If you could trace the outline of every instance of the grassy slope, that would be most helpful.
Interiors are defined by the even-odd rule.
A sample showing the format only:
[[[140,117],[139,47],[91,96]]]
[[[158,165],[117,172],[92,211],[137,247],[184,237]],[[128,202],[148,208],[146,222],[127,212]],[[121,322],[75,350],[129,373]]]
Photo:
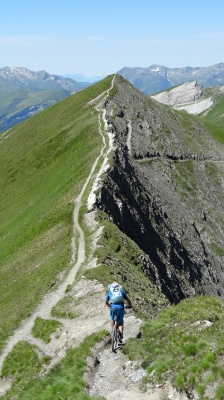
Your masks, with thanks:
[[[110,87],[111,76],[104,80],[69,98],[8,131],[0,138],[0,168],[1,172],[0,189],[0,322],[0,349],[3,345],[5,340],[37,304],[41,297],[52,285],[56,284],[58,274],[69,266],[73,200],[79,193],[99,152],[102,142],[98,129],[98,114],[91,106],[87,105],[88,101]]]
[[[102,82],[67,100],[13,129],[10,137],[1,138],[0,147],[0,166],[5,182],[1,191],[1,204],[5,205],[0,215],[2,229],[0,233],[4,242],[1,248],[2,266],[0,272],[0,327],[6,321],[2,335],[2,341],[18,324],[21,319],[32,309],[46,289],[54,283],[56,275],[68,265],[70,247],[72,200],[79,192],[102,142],[98,134],[96,114],[90,107],[85,108],[86,100],[91,98],[92,89],[95,96],[110,85],[111,78]],[[143,366],[155,371],[155,380],[162,380],[172,373],[174,385],[179,389],[196,386],[202,397],[207,385],[223,378],[223,369],[218,364],[223,354],[223,342],[219,335],[223,328],[223,312],[219,301],[213,298],[199,300],[195,298],[165,311],[158,318],[147,323],[143,329],[143,340],[130,342],[126,349],[131,357],[143,357]],[[101,215],[101,223],[105,224],[104,233],[100,243],[103,247],[97,250],[101,266],[85,273],[90,278],[97,278],[106,285],[113,276],[125,280],[125,288],[133,297],[142,316],[141,303],[146,309],[149,302],[149,311],[155,301],[156,311],[165,305],[165,299],[160,299],[141,269],[141,253],[138,248]],[[72,386],[74,382],[74,371],[69,369],[74,365],[74,360],[80,360],[85,349],[85,343],[78,351],[72,350],[63,361],[41,381],[37,380],[28,384],[21,398],[31,398],[36,392],[38,398],[49,398],[57,393],[64,397],[67,389],[72,396],[77,389]],[[189,326],[201,318],[211,318],[216,321],[210,334],[215,333],[215,342],[211,340],[207,330],[200,335],[190,332]],[[36,359],[37,374],[31,373],[27,380],[27,372],[23,365],[18,365],[17,372],[24,371],[25,377],[18,376],[21,384],[38,375],[40,367]],[[16,354],[28,354],[25,343],[21,342],[15,350]],[[12,373],[14,360],[8,370],[3,370],[6,376]],[[76,392],[79,399],[90,398],[82,392]],[[220,382],[217,397],[221,399],[223,388]],[[215,345],[215,358],[209,349]],[[35,362],[27,363],[27,368],[33,368]],[[204,375],[209,378],[199,385]],[[172,357],[164,363],[168,353]],[[164,339],[167,346],[160,346]],[[189,316],[189,308],[194,309]],[[33,358],[33,349],[28,349],[31,353]],[[176,338],[173,349],[173,338]],[[182,364],[177,364],[178,358]]]
[[[13,387],[4,397],[5,400],[17,399],[24,400],[32,399],[41,400],[56,400],[65,399],[90,400],[92,397],[85,392],[85,383],[83,379],[83,374],[85,370],[87,357],[91,355],[91,349],[107,332],[103,331],[86,338],[80,347],[69,350],[63,360],[56,365],[53,369],[40,380],[39,375],[42,366],[48,362],[47,357],[43,360],[39,360],[35,347],[24,341],[17,344],[5,363],[3,370],[3,376],[7,376],[14,375],[14,383]],[[95,400],[103,399],[99,397],[94,397]]]
[[[128,354],[130,359],[141,358],[143,367],[147,369],[148,374],[144,379],[144,384],[163,382],[169,379],[178,390],[191,392],[195,391],[199,394],[199,399],[211,399],[220,400],[224,398],[224,383],[223,385],[224,371],[223,365],[224,357],[224,342],[222,333],[224,326],[223,302],[219,299],[207,296],[203,296],[192,299],[184,300],[177,305],[162,311],[156,319],[147,322],[143,328],[143,336],[142,340],[133,339],[124,347],[124,351]],[[211,324],[206,327],[204,320]],[[212,397],[208,394],[212,392]]]
[[[200,115],[204,121],[210,124],[211,125],[216,125],[217,127],[215,135],[217,139],[221,138],[222,144],[224,141],[224,132],[223,134],[224,126],[224,93],[217,92],[217,91],[216,87],[212,88],[209,88],[205,89],[204,93],[205,97],[213,97],[215,101],[214,105],[207,111],[203,113]]]

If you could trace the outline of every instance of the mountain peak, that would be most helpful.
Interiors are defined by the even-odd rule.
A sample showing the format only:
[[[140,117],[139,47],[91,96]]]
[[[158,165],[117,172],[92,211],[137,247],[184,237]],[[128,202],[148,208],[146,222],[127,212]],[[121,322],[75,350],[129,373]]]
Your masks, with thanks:
[[[10,87],[33,90],[40,89],[50,89],[55,90],[62,89],[71,91],[75,92],[81,90],[83,87],[77,82],[69,78],[66,78],[59,75],[54,75],[47,72],[43,70],[39,71],[33,71],[28,69],[24,67],[4,67],[0,69],[0,88]]]

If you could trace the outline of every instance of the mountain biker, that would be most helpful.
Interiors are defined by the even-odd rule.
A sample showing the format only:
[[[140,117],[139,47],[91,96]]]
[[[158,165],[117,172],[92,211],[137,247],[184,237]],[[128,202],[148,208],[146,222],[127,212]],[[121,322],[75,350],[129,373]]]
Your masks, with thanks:
[[[109,307],[110,307],[110,318],[111,330],[113,330],[114,324],[114,318],[115,312],[118,312],[119,318],[119,322],[118,320],[119,326],[119,340],[121,344],[122,342],[123,337],[124,321],[124,300],[126,300],[128,304],[129,307],[133,307],[131,301],[125,292],[123,291],[121,286],[114,280],[112,284],[108,285],[108,291],[105,304]],[[112,301],[113,295],[112,297],[113,291],[117,291],[119,290],[121,294],[121,297],[122,295],[121,301],[114,303]]]

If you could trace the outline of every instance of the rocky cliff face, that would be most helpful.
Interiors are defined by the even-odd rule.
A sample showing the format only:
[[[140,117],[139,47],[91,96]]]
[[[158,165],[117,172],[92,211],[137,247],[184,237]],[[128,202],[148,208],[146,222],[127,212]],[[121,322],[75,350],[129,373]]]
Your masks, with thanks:
[[[106,212],[121,231],[134,240],[143,251],[145,255],[143,268],[153,282],[166,296],[170,302],[177,302],[183,298],[197,294],[224,295],[224,271],[223,267],[224,227],[223,211],[224,197],[224,182],[223,178],[224,166],[224,148],[220,149],[200,121],[195,118],[169,108],[150,99],[135,89],[118,75],[115,80],[116,94],[105,103],[108,123],[114,132],[116,149],[113,158],[113,165],[105,179],[97,201],[97,206]]]
[[[182,110],[186,110],[188,113],[197,115],[203,112],[211,107],[215,103],[211,97],[207,98],[203,98],[203,90],[202,85],[197,84],[197,81],[185,83],[174,88],[157,94],[158,95],[150,96],[160,103],[170,105],[176,109]]]

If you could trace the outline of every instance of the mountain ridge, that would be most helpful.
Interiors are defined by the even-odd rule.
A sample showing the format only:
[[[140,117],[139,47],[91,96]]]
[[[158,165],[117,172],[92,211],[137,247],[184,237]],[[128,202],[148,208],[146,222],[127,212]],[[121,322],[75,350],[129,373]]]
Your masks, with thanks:
[[[70,74],[70,78],[64,76],[51,74],[45,71],[31,71],[24,67],[5,67],[0,69],[0,86],[1,90],[0,103],[0,132],[2,132],[42,110],[78,91],[79,91],[93,83],[93,81],[103,78],[102,76],[96,77],[89,82],[82,82],[72,79],[74,75]],[[160,92],[177,85],[196,80],[205,87],[210,86],[219,85],[224,83],[224,63],[220,63],[209,67],[194,67],[170,68],[154,64],[147,68],[131,68],[125,67],[121,70],[117,72],[130,82],[136,87],[148,95]],[[76,77],[82,77],[83,78],[81,74]]]
[[[81,90],[89,85],[88,83],[80,83],[69,78],[67,78],[57,75],[50,74],[45,71],[32,71],[22,67],[17,67],[13,68],[5,67],[0,69],[0,133],[10,128],[16,124],[23,121],[37,113],[47,108],[69,96]]]
[[[137,315],[149,323],[143,328],[144,363],[139,373],[150,374],[156,358],[152,359],[146,340],[153,326],[160,341],[155,350],[165,346],[168,338],[163,333],[174,328],[167,316],[176,315],[177,306],[170,307],[188,297],[192,297],[191,325],[202,318],[196,306],[198,295],[210,294],[216,297],[223,296],[223,204],[224,200],[223,175],[224,148],[223,143],[218,143],[200,119],[161,104],[143,94],[120,76],[116,75],[94,85],[68,98],[4,133],[0,138],[1,188],[1,266],[0,292],[3,306],[0,310],[0,321],[5,330],[0,330],[2,350],[7,337],[17,328],[21,340],[8,355],[3,364],[4,377],[10,379],[8,398],[29,398],[54,397],[56,392],[63,398],[76,382],[77,371],[71,370],[64,381],[61,374],[76,362],[70,351],[62,362],[49,371],[52,361],[50,349],[55,346],[56,358],[64,357],[65,349],[77,346],[76,326],[85,337],[90,327],[99,333],[103,326],[109,330],[109,314],[102,306],[105,302],[104,293],[110,280],[117,279],[130,295]],[[64,295],[53,308],[51,313],[42,315],[44,327],[54,320],[61,323],[56,332],[49,328],[50,342],[43,345],[41,328],[36,341],[19,328],[22,321],[32,321],[34,310],[44,296],[54,294],[67,277],[72,265],[77,261],[76,253],[79,240],[85,234],[85,260],[79,270],[76,281],[67,286]],[[169,394],[169,398],[198,398],[195,392],[198,384],[209,385],[204,376],[223,365],[223,356],[220,352],[221,343],[213,338],[211,343],[198,345],[202,351],[200,362],[204,362],[206,346],[215,350],[217,357],[210,362],[193,380],[189,370],[185,370],[180,384],[175,380],[168,384],[168,392],[160,391],[161,399]],[[178,343],[182,337],[185,343],[178,350],[181,359],[189,359],[197,350],[192,338],[199,337],[200,332],[185,331],[181,337],[178,325]],[[219,329],[223,308],[217,304],[219,312],[211,313],[208,304],[203,317]],[[170,364],[162,364],[161,383],[169,381]],[[161,324],[158,314],[166,308],[165,323]],[[181,310],[177,325],[189,314]],[[108,400],[118,393],[109,391],[105,394]],[[73,225],[74,218],[78,219],[81,230]],[[219,375],[212,378],[220,385],[221,369]],[[150,394],[157,393],[153,386],[149,388]],[[169,344],[168,352],[172,356],[172,348]],[[134,324],[136,319],[130,318],[130,324]],[[120,358],[118,353],[109,356]],[[171,393],[172,385],[178,388]],[[95,184],[100,169],[99,182]],[[99,364],[95,358],[94,369]],[[77,200],[80,207],[77,215]],[[35,369],[32,360],[36,360]]]
[[[209,86],[214,86],[224,84],[224,63],[222,62],[208,67],[180,67],[172,68],[155,64],[145,68],[138,67],[134,68],[125,67],[118,71],[118,74],[122,75],[126,79],[130,81],[133,85],[146,94],[149,95],[155,94],[156,92],[163,91],[173,86],[196,80],[200,84],[205,88]]]
[[[38,89],[60,89],[67,90],[75,92],[81,90],[85,86],[75,80],[58,75],[54,75],[47,72],[43,70],[39,71],[33,71],[28,69],[24,67],[15,67],[11,68],[9,67],[0,68],[0,88],[17,88],[33,90]]]
[[[170,301],[178,301],[191,293],[205,293],[223,293],[222,285],[217,286],[216,282],[220,279],[224,279],[222,271],[222,261],[217,259],[217,255],[210,253],[210,242],[216,242],[222,248],[223,238],[217,236],[215,232],[219,230],[220,219],[213,216],[211,220],[212,226],[216,219],[217,227],[209,233],[210,240],[200,233],[207,227],[202,228],[204,215],[208,216],[204,182],[202,177],[208,167],[216,173],[220,183],[223,169],[223,146],[220,151],[218,146],[203,126],[202,122],[184,114],[179,114],[141,95],[128,85],[127,81],[117,79],[117,85],[118,89],[113,99],[118,98],[118,103],[110,106],[116,109],[114,119],[109,119],[113,126],[117,143],[114,159],[114,166],[104,182],[99,200],[99,206],[109,214],[116,225],[127,235],[138,244],[147,255],[145,261],[148,266],[150,276],[161,272],[161,282],[164,290]],[[187,281],[179,286],[180,280],[176,278],[180,273],[178,266],[176,272],[171,267],[173,258],[173,267],[178,260],[187,275],[192,273],[196,267],[197,273],[192,275],[191,279],[196,279],[192,286]],[[218,215],[222,214],[223,193],[221,189],[219,196],[213,198]],[[218,260],[218,274],[214,280],[207,276],[211,264],[215,265]],[[193,201],[194,196],[200,196],[201,207],[197,208]],[[181,217],[177,219],[176,212],[177,208]],[[150,217],[151,213],[157,215],[156,219]],[[191,237],[194,237],[195,244],[191,243]],[[217,195],[218,186],[214,191]],[[150,271],[150,264],[154,266]],[[128,138],[131,134],[130,144]],[[110,111],[109,101],[107,106]],[[150,245],[152,240],[155,245]],[[176,285],[172,285],[176,279]]]

